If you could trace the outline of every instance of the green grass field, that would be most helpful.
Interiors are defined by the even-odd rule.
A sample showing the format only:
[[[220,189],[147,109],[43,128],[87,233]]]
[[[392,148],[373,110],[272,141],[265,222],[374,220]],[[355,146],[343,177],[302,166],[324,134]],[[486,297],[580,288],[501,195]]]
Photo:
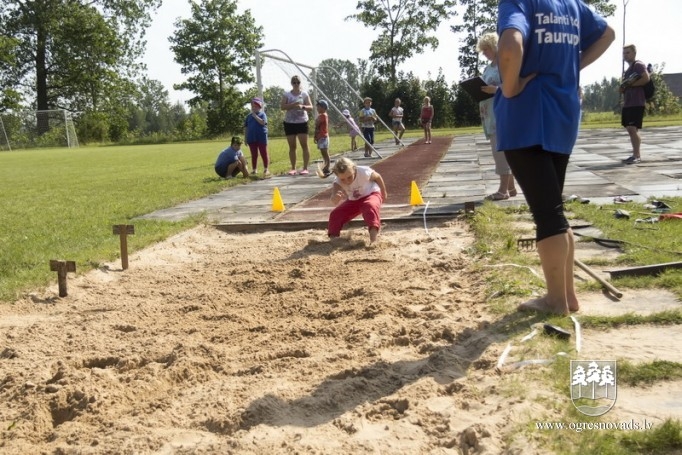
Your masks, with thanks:
[[[49,270],[49,261],[53,259],[74,260],[79,273],[120,257],[120,237],[113,235],[112,226],[118,224],[135,224],[135,235],[128,237],[128,251],[133,252],[201,222],[202,218],[198,217],[177,223],[133,219],[148,213],[216,193],[231,186],[249,182],[242,178],[227,180],[219,179],[212,167],[219,152],[229,144],[225,141],[135,146],[104,146],[73,149],[40,149],[0,152],[0,210],[3,222],[0,232],[0,301],[11,301],[21,293],[55,280],[57,275]],[[275,174],[286,172],[290,166],[286,141],[283,137],[269,140],[270,171]],[[341,153],[350,147],[350,138],[340,134],[331,141],[331,154]],[[311,161],[321,157],[310,140]],[[388,133],[378,135],[378,141],[387,138]],[[301,154],[299,146],[298,157],[300,167]]]
[[[118,224],[135,224],[135,234],[128,239],[128,252],[133,252],[201,222],[202,218],[198,217],[175,223],[134,219],[139,216],[218,192],[228,187],[246,183],[240,178],[227,181],[218,178],[213,171],[213,164],[218,153],[228,144],[224,141],[136,146],[104,146],[73,149],[41,149],[0,152],[0,207],[3,223],[0,232],[0,301],[11,301],[21,293],[56,280],[56,274],[48,269],[51,258],[76,261],[78,272],[83,272],[104,262],[116,260],[120,254],[119,237],[112,234],[112,226]],[[275,174],[286,172],[289,168],[288,149],[285,138],[270,139],[271,172]],[[331,155],[348,150],[351,143],[346,133],[332,136]],[[460,129],[436,130],[433,135],[461,135],[481,132],[480,126]],[[619,126],[610,118],[600,118],[598,127]],[[311,139],[310,146],[312,160],[321,158]],[[423,137],[420,129],[406,132],[406,137]],[[387,140],[389,133],[379,133],[376,141]],[[660,121],[682,124],[682,117]]]

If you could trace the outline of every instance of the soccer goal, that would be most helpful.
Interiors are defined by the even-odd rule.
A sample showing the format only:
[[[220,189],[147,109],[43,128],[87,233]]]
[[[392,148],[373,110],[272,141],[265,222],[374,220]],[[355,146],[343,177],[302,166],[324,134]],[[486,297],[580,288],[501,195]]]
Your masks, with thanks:
[[[57,110],[23,111],[7,112],[0,115],[0,149],[7,150],[22,148],[55,147],[62,147],[75,148],[79,146],[75,125],[71,113],[62,109]]]
[[[1,115],[0,117],[0,127],[2,135],[0,138],[0,151],[5,150],[11,151],[11,147],[7,133]]]
[[[330,126],[345,125],[346,121],[342,113],[346,109],[354,116],[362,106],[363,98],[355,86],[357,82],[348,80],[335,69],[327,66],[313,66],[296,62],[283,51],[276,49],[257,51],[256,58],[256,77],[258,93],[264,100],[269,121],[269,127],[280,125],[284,115],[279,108],[282,93],[290,89],[281,87],[287,87],[292,76],[297,75],[303,79],[310,88],[309,92],[313,101],[324,99],[328,101],[330,108],[329,112]],[[395,137],[391,128],[379,117],[380,124]],[[371,150],[378,156],[382,157],[370,143]],[[364,141],[361,133],[357,136]],[[268,104],[273,108],[267,109]]]

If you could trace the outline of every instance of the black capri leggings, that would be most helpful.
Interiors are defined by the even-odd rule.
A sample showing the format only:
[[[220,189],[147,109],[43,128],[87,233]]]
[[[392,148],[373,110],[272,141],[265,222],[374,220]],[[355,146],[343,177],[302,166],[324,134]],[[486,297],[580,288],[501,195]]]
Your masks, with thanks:
[[[522,189],[536,225],[536,240],[539,241],[555,235],[567,232],[570,227],[564,213],[562,195],[567,167],[569,160],[569,155],[545,151],[539,146],[505,151],[505,156],[515,178]]]

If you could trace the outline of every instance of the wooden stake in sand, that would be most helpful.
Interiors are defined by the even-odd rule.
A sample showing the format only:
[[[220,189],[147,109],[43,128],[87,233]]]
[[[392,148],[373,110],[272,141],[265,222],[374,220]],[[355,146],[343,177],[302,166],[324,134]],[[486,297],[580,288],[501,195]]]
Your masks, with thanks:
[[[59,292],[59,297],[63,297],[67,296],[67,273],[76,271],[75,261],[54,260],[50,260],[50,270],[57,272]]]
[[[120,235],[120,241],[121,257],[122,269],[124,270],[128,269],[128,262],[127,239],[127,235],[134,234],[134,225],[113,225],[113,234],[117,234]]]

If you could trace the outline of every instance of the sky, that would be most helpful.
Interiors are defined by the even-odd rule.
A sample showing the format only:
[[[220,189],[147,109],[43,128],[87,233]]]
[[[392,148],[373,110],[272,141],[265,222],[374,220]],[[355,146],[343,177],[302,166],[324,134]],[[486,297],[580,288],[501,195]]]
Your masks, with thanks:
[[[238,0],[240,13],[249,8],[257,24],[263,28],[263,49],[278,49],[289,55],[294,61],[316,67],[322,60],[330,58],[352,61],[369,58],[369,46],[379,33],[355,21],[345,21],[346,17],[356,13],[357,0]],[[676,31],[682,16],[682,0],[611,0],[617,8],[615,15],[606,19],[616,32],[616,40],[599,60],[583,70],[581,74],[581,86],[620,76],[622,69],[622,45],[633,43],[637,46],[637,57],[648,64],[665,65],[664,73],[682,73],[682,52],[676,42]],[[153,24],[147,32],[147,51],[143,59],[148,67],[148,77],[161,82],[169,92],[171,102],[184,102],[194,95],[186,91],[175,91],[172,86],[185,80],[178,64],[174,62],[168,39],[174,32],[174,24],[177,18],[190,18],[189,0],[163,0],[163,5],[155,14]],[[460,80],[458,59],[459,38],[449,29],[461,19],[454,17],[442,24],[436,34],[440,43],[435,51],[429,49],[405,62],[398,69],[406,72],[411,71],[420,78],[435,78],[441,67],[448,85]],[[283,81],[277,85],[285,87],[290,78],[282,73]]]

